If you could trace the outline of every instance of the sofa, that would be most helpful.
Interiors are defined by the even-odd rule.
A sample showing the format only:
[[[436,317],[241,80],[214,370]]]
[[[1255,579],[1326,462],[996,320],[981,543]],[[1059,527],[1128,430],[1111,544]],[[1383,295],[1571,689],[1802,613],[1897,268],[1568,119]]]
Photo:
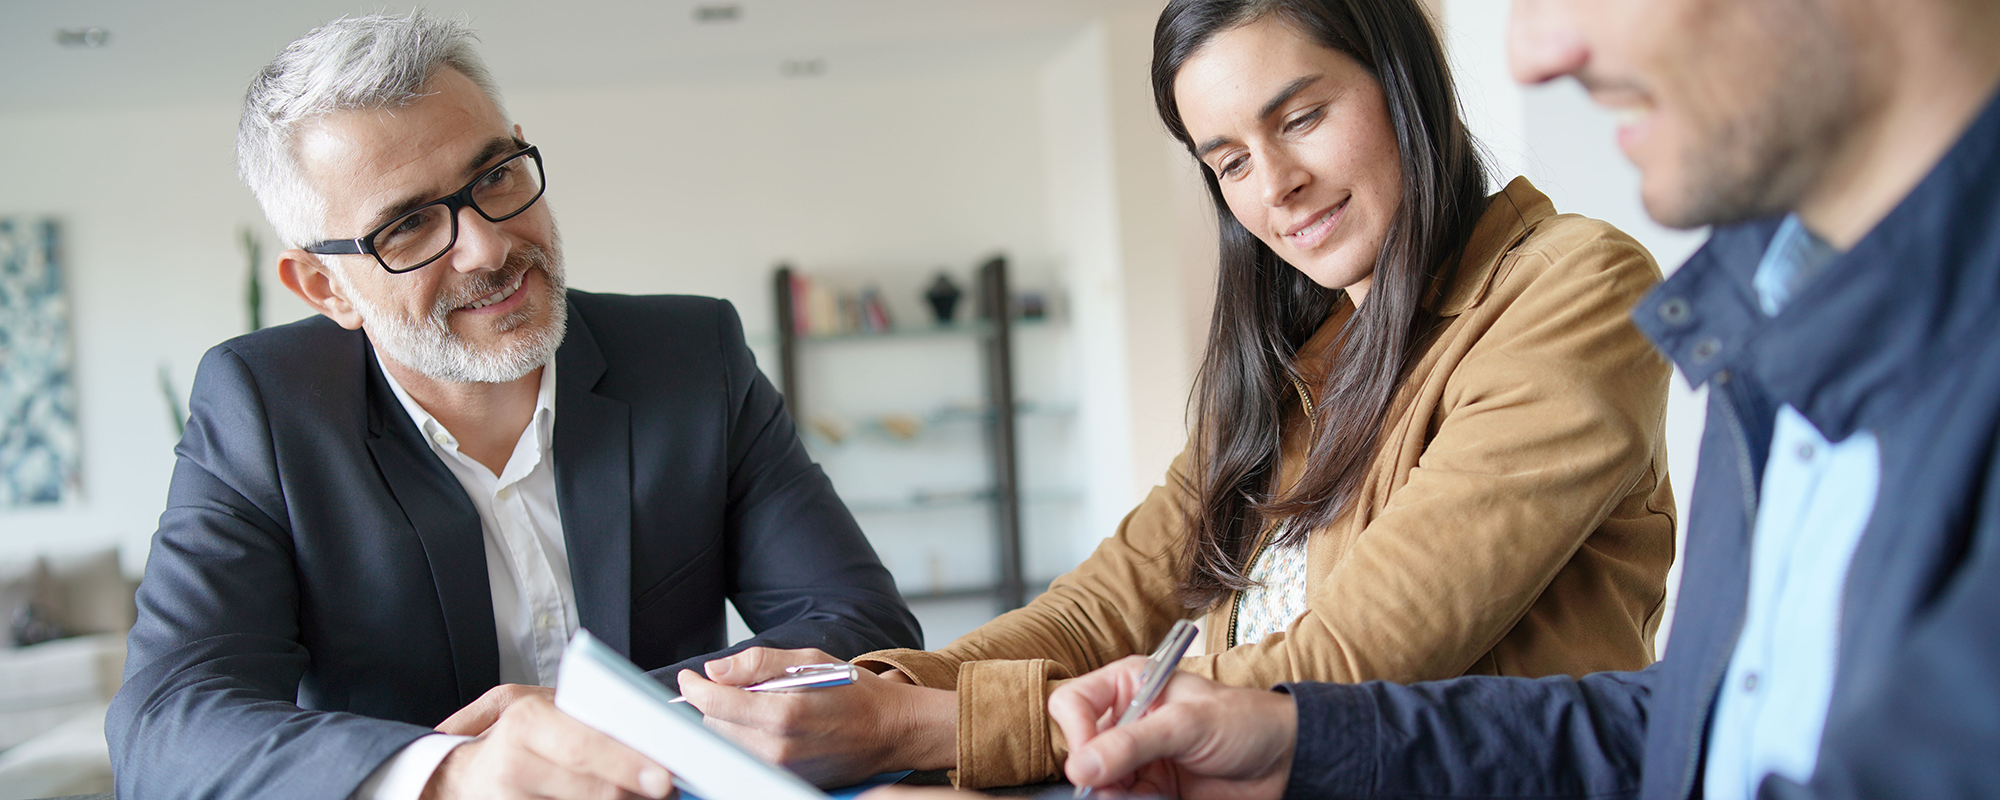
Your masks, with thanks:
[[[103,732],[106,705],[119,686],[125,654],[125,636],[133,621],[135,584],[121,573],[115,549],[84,553],[0,559],[0,690],[0,800],[108,792],[112,789],[109,757]]]

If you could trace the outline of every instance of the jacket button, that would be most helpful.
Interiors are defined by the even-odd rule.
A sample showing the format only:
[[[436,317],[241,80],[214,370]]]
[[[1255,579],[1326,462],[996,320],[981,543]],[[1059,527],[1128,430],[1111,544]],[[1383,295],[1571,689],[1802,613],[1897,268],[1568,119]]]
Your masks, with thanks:
[[[1686,323],[1691,315],[1691,309],[1689,303],[1682,297],[1669,297],[1661,303],[1657,310],[1658,315],[1662,321],[1672,325],[1680,325]]]
[[[1721,346],[1719,339],[1713,338],[1707,338],[1697,343],[1692,352],[1692,357],[1696,363],[1704,363],[1712,359],[1719,353]]]

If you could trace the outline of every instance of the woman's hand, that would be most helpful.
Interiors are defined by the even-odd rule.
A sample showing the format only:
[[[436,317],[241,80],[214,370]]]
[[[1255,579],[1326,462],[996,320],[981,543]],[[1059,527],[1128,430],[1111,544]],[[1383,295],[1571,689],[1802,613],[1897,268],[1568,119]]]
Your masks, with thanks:
[[[905,769],[942,769],[956,765],[956,696],[952,692],[909,685],[861,670],[854,684],[832,688],[752,693],[735,688],[782,675],[785,667],[843,661],[816,649],[784,650],[753,648],[705,664],[706,677],[686,669],[678,677],[683,696],[706,716],[707,726],[762,758],[787,767],[820,786],[846,786],[886,771]]]
[[[1144,717],[1128,725],[1112,727],[1136,693],[1147,659],[1132,655],[1060,686],[1051,696],[1048,709],[1070,743],[1065,775],[1077,786],[1106,786],[1186,800],[1275,800],[1283,795],[1292,762],[1297,728],[1296,706],[1289,694],[1232,688],[1186,673],[1175,673],[1158,704]]]

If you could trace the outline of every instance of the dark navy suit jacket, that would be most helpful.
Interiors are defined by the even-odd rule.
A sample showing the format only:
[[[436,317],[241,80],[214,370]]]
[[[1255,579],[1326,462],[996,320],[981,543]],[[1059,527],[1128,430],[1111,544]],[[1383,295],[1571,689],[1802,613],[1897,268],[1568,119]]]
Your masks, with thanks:
[[[202,361],[167,503],[141,585],[123,685],[106,720],[120,797],[346,797],[386,758],[498,683],[498,647],[480,522],[460,483],[430,449],[392,392],[364,335],[318,317],[236,338],[211,350]],[[845,658],[883,647],[921,647],[919,629],[854,520],[803,449],[778,394],[754,365],[734,309],[724,301],[690,297],[631,297],[571,292],[568,334],[559,350],[552,455],[560,513],[581,626],[664,681],[725,651],[725,598],[759,635],[739,646],[816,647]]]
[[[1994,100],[1938,165],[1878,226],[1798,293],[1775,319],[1763,317],[1750,280],[1778,222],[1770,220],[1724,230],[1638,307],[1634,318],[1695,383],[1709,385],[1709,411],[1691,507],[1683,577],[1667,656],[1645,671],[1543,679],[1469,678],[1410,686],[1294,684],[1301,729],[1288,797],[1505,798],[1684,798],[1701,796],[1700,767],[1710,714],[1744,618],[1755,510],[1777,408],[1789,403],[1833,441],[1867,429],[1880,441],[1881,489],[1845,582],[1834,690],[1814,773],[1805,785],[1767,776],[1759,798],[1939,798],[2000,796],[2000,100]]]

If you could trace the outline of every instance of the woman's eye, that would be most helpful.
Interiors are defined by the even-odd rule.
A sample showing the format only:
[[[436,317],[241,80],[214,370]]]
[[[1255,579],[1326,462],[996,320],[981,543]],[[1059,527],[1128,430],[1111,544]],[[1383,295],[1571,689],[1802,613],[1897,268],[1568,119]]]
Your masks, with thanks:
[[[1242,168],[1246,165],[1248,160],[1246,156],[1238,156],[1227,159],[1221,163],[1216,170],[1219,177],[1228,177],[1240,172]]]
[[[1286,124],[1285,128],[1286,132],[1298,132],[1310,127],[1323,116],[1323,108],[1316,108],[1293,119]]]

